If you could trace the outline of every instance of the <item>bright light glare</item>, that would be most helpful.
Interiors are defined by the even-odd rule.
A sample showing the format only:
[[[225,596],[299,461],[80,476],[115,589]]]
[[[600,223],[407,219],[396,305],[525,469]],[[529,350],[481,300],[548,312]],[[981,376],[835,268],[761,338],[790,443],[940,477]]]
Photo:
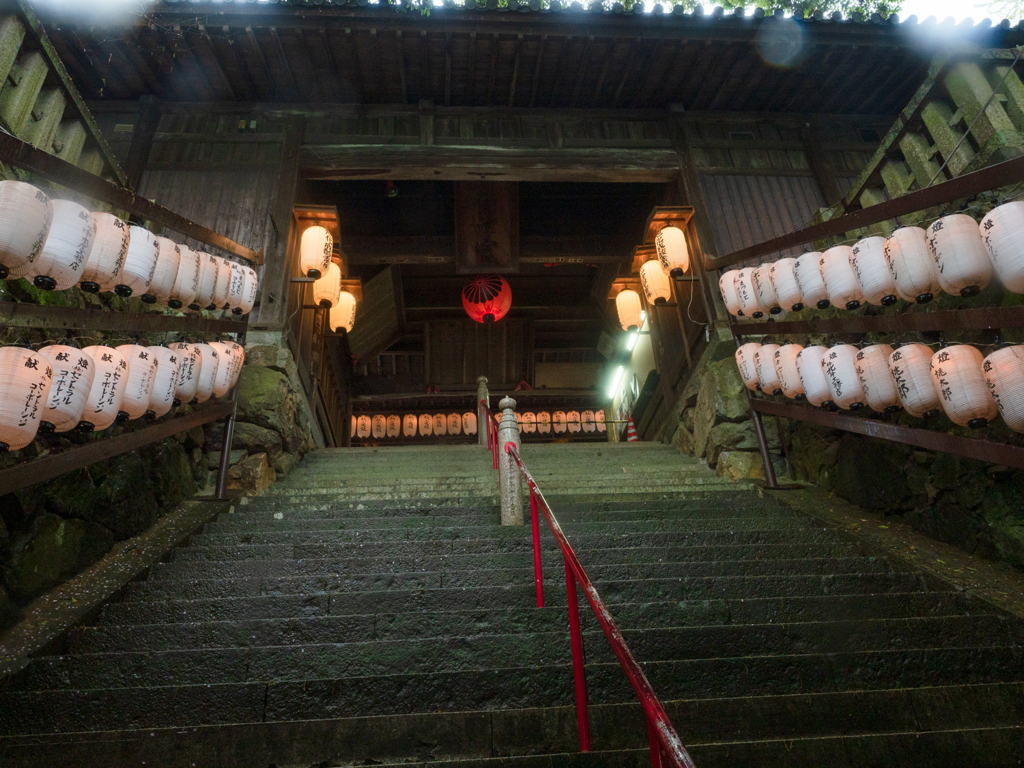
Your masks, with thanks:
[[[609,398],[614,399],[618,392],[625,369],[624,366],[619,366],[612,378],[612,381],[607,393]]]
[[[77,21],[86,23],[125,24],[134,22],[134,18],[144,13],[156,4],[157,0],[92,0],[88,2],[81,0],[32,0],[32,4],[37,11],[55,20]]]
[[[642,328],[647,316],[645,311],[641,310],[640,316],[641,324],[641,328]]]
[[[631,333],[627,342],[627,347],[628,351],[633,351],[637,343],[639,335],[639,331]]]

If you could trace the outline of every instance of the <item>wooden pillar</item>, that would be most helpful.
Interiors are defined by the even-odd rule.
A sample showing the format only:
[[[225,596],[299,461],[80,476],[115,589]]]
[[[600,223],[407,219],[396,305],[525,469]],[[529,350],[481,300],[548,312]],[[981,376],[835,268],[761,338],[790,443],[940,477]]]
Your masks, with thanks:
[[[673,115],[669,123],[671,139],[679,160],[680,174],[678,184],[680,203],[692,206],[695,212],[691,220],[691,233],[698,242],[689,241],[698,248],[691,248],[693,274],[701,280],[702,296],[708,309],[708,322],[713,325],[716,320],[728,318],[723,301],[717,288],[717,275],[707,275],[706,261],[724,255],[719,250],[711,223],[711,218],[700,183],[699,175],[686,134],[681,113]]]
[[[139,113],[132,134],[131,142],[125,162],[124,171],[127,178],[127,186],[134,190],[138,190],[152,147],[153,141],[160,121],[161,111],[159,102],[155,96],[147,95],[139,99]]]
[[[819,137],[821,131],[808,125],[801,130],[801,137],[809,163],[814,174],[826,206],[832,206],[839,202],[842,196],[834,170],[826,154],[822,148]]]
[[[274,242],[266,251],[259,314],[256,321],[261,328],[283,330],[287,319],[289,288],[291,273],[288,252],[294,205],[299,175],[299,161],[304,131],[304,116],[292,115],[286,119],[284,140],[279,170],[276,182],[276,195],[271,213],[275,234]]]

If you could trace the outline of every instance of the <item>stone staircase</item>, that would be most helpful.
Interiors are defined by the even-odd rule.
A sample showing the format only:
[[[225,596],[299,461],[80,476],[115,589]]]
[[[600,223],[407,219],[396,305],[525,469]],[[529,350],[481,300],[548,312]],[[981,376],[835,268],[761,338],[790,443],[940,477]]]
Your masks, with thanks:
[[[0,693],[0,766],[293,767],[442,762],[467,766],[649,766],[644,717],[588,606],[581,605],[594,753],[578,754],[563,565],[546,525],[543,529],[546,608],[535,608],[529,527],[500,527],[490,455],[476,446],[322,450],[310,455],[267,495],[238,505],[180,548],[89,623],[37,658]],[[991,606],[871,550],[851,535],[799,514],[749,485],[731,483],[660,444],[526,445],[525,459],[699,767],[726,766],[1013,766],[1024,760],[1024,626]]]

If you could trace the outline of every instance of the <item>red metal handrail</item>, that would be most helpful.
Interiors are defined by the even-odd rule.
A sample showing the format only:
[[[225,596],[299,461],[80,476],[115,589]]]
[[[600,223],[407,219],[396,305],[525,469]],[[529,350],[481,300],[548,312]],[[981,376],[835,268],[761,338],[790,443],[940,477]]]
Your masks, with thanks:
[[[503,450],[513,458],[529,487],[533,535],[535,574],[538,607],[543,607],[543,600],[538,511],[542,511],[563,554],[565,563],[580,746],[581,751],[590,752],[590,740],[583,658],[582,636],[580,631],[576,584],[582,585],[584,593],[619,662],[639,699],[646,716],[652,764],[652,768],[661,768],[666,763],[674,768],[696,768],[692,760],[649,682],[631,653],[618,627],[575,553],[532,476],[523,463],[513,442],[507,442]]]
[[[487,400],[482,399],[478,402],[486,417],[487,424],[488,450],[492,452],[493,466],[494,471],[498,469],[498,427],[493,413],[490,409]]]

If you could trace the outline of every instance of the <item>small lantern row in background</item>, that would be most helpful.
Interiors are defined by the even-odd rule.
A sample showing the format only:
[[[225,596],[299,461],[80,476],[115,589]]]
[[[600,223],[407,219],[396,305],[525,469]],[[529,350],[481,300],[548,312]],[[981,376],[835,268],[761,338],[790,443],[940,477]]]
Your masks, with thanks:
[[[252,268],[190,248],[137,226],[130,226],[110,213],[92,212],[69,200],[50,200],[40,189],[20,181],[0,181],[0,277],[29,278],[38,288],[63,291],[77,284],[86,292],[111,291],[122,297],[137,296],[147,303],[162,303],[176,309],[186,306],[194,310],[230,309],[235,315],[249,314],[255,302],[259,278]]]
[[[887,238],[874,236],[862,239],[853,246],[838,245],[822,253],[812,252],[752,268],[724,272],[718,285],[730,315],[756,318],[789,310],[799,311],[806,306],[857,309],[862,302],[889,307],[899,299],[927,304],[939,291],[965,297],[974,296],[989,284],[994,273],[1011,293],[1024,293],[1024,202],[1013,202],[996,207],[979,224],[966,214],[954,214],[935,221],[926,230],[918,227],[901,227]]]
[[[468,412],[461,414],[407,414],[402,417],[395,414],[366,414],[352,417],[351,430],[352,437],[379,439],[418,436],[422,437],[466,434],[474,436],[477,432],[477,417],[475,413]],[[533,434],[596,432],[605,432],[606,428],[604,411],[585,410],[581,413],[576,411],[535,412],[516,412],[517,420],[520,433]],[[496,413],[496,421],[501,416]]]
[[[61,433],[76,429],[83,432],[102,431],[115,422],[141,418],[159,418],[181,403],[198,403],[226,395],[238,380],[245,357],[244,349],[233,341],[205,343],[177,343],[166,347],[129,344],[116,347],[92,346],[81,349],[65,345],[50,345],[34,351],[17,347],[0,347],[0,451],[19,450],[32,442],[38,432]]]
[[[985,357],[972,345],[953,345],[934,352],[925,344],[908,344],[895,349],[882,343],[861,349],[844,344],[829,347],[751,343],[743,344],[736,352],[736,363],[747,389],[809,402],[815,406],[836,407],[852,411],[867,407],[876,412],[890,413],[903,409],[914,417],[928,417],[943,411],[955,424],[976,428],[984,427],[999,414],[1013,431],[1024,432],[1024,344],[1002,348]]]

